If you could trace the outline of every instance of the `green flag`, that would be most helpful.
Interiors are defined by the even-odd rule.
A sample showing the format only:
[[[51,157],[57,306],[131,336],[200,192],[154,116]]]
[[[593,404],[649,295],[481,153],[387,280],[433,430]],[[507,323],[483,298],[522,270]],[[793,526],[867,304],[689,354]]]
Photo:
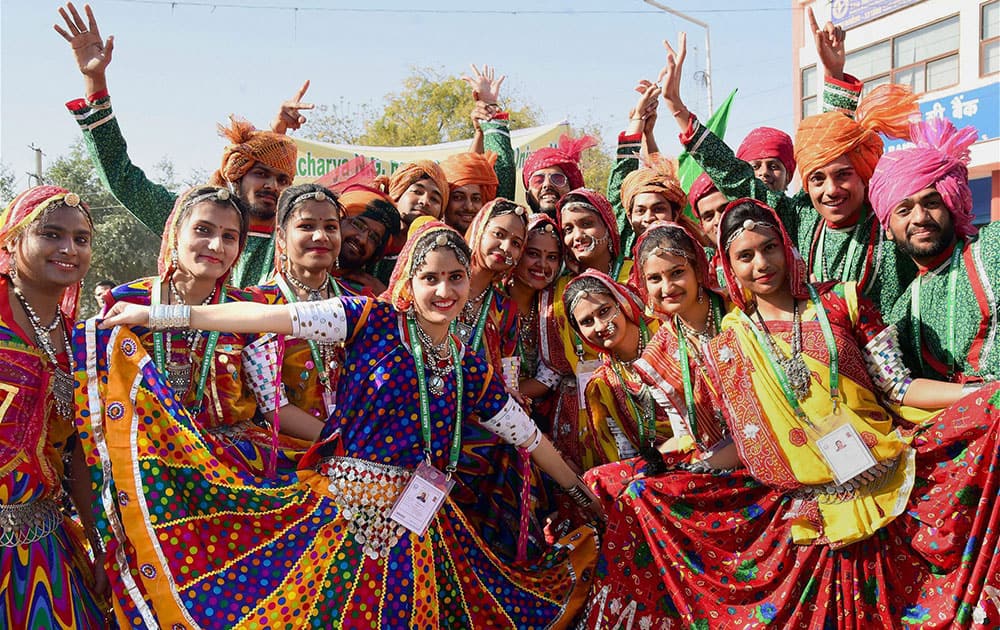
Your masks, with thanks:
[[[688,191],[695,180],[704,171],[698,163],[686,152],[682,152],[678,158],[678,178],[683,190]],[[719,108],[715,111],[704,125],[722,140],[725,136],[730,109],[737,90],[734,89],[725,100]],[[686,204],[684,212],[691,218],[697,220],[690,206]]]

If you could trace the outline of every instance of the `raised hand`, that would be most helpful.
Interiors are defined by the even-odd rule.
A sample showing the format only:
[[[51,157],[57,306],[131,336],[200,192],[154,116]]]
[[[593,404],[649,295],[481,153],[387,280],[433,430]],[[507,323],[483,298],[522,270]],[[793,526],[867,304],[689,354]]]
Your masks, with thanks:
[[[273,133],[285,134],[287,130],[298,130],[302,125],[306,123],[306,118],[301,113],[302,110],[310,110],[314,108],[314,104],[301,102],[310,85],[310,81],[306,80],[293,98],[282,103],[278,113],[271,126]]]
[[[660,86],[654,83],[644,79],[639,81],[635,89],[640,95],[635,105],[630,111],[629,116],[630,120],[627,133],[632,134],[642,132],[652,131],[652,127],[656,119],[656,112],[661,92]]]
[[[828,21],[822,28],[819,27],[811,6],[808,10],[809,23],[814,35],[816,50],[827,75],[836,80],[842,80],[846,58],[845,39],[846,35],[844,30]]]
[[[470,64],[473,76],[471,77],[462,75],[461,79],[470,85],[472,91],[473,99],[483,101],[489,104],[496,104],[499,100],[499,89],[506,77],[505,75],[501,75],[499,79],[495,79],[495,70],[494,68],[484,64],[481,70],[474,64]]]
[[[676,52],[667,40],[663,42],[667,53],[666,58],[666,64],[658,76],[658,81],[662,87],[662,97],[670,112],[675,118],[682,130],[687,127],[689,113],[681,98],[680,89],[684,60],[686,56],[686,33],[680,31],[678,39],[678,48]]]
[[[83,5],[87,18],[86,24],[71,1],[65,7],[58,10],[65,23],[65,29],[56,24],[52,26],[71,46],[79,69],[88,83],[88,95],[105,88],[106,67],[111,63],[115,37],[109,36],[106,41],[102,39],[95,17],[89,5]]]

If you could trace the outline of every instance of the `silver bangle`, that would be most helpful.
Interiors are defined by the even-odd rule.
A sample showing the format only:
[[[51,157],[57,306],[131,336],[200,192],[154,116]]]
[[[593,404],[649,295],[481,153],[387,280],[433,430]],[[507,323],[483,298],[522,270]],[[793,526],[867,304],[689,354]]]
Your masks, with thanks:
[[[985,386],[987,382],[981,381],[977,382],[968,382],[963,384],[961,392],[962,398],[977,391]]]
[[[175,329],[188,328],[190,324],[191,314],[191,307],[188,305],[166,305],[159,304],[150,306],[148,328],[153,331],[162,331],[170,329]]]
[[[581,488],[582,480],[570,487],[564,487],[563,489],[572,500],[579,506],[585,508],[589,507],[593,503],[593,499]]]
[[[543,434],[541,430],[536,428],[535,435],[531,443],[526,447],[526,451],[531,454],[540,444]]]

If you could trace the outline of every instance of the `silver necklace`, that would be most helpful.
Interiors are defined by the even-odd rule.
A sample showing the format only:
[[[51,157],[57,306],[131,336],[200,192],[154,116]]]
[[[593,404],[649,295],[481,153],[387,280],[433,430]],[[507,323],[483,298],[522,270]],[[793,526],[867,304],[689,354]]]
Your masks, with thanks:
[[[790,387],[795,395],[797,400],[802,401],[809,397],[810,390],[811,374],[802,357],[802,325],[797,299],[793,304],[793,335],[790,356],[785,356],[773,341],[771,334],[764,321],[758,308],[757,313],[758,320],[772,352],[777,358],[778,365],[785,373]]]
[[[489,283],[486,288],[476,297],[467,301],[462,310],[462,319],[469,323],[474,324],[478,314],[475,307],[483,300],[492,287]]]
[[[76,370],[65,325],[62,325],[62,336],[69,363],[69,371],[63,370],[58,363],[56,350],[51,341],[50,333],[64,323],[61,309],[57,307],[53,322],[47,326],[43,326],[37,314],[18,287],[12,283],[14,293],[27,317],[32,328],[37,344],[43,351],[53,367],[53,378],[51,382],[51,386],[57,414],[64,418],[73,418],[73,396],[74,384],[71,373]]]
[[[314,288],[310,287],[289,272],[285,272],[284,276],[289,282],[295,288],[306,293],[308,301],[320,301],[324,299],[323,292],[323,288],[327,288],[327,293],[329,293],[329,286],[330,278],[328,273],[325,280],[319,288]]]
[[[425,363],[432,373],[431,377],[428,381],[428,388],[436,397],[444,394],[444,378],[452,371],[451,358],[448,348],[448,341],[447,336],[441,344],[436,344],[417,322],[415,328],[421,345],[427,352]]]
[[[677,321],[682,333],[689,336],[693,336],[699,343],[703,344],[709,342],[716,334],[716,325],[714,312],[710,305],[708,311],[708,317],[704,328],[700,331],[691,326],[684,321],[682,317],[678,316]]]

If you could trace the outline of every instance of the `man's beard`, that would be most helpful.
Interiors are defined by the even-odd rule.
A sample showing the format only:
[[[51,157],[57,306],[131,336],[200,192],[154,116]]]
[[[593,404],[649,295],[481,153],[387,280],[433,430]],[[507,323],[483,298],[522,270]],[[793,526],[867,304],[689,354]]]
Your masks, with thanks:
[[[911,243],[909,239],[896,239],[899,249],[907,255],[916,260],[924,260],[931,259],[943,253],[950,246],[955,242],[955,233],[953,224],[944,229],[939,226],[938,238],[929,244],[918,246]]]
[[[265,221],[269,221],[274,219],[276,215],[275,210],[260,207],[256,204],[251,203],[247,201],[249,217]]]

